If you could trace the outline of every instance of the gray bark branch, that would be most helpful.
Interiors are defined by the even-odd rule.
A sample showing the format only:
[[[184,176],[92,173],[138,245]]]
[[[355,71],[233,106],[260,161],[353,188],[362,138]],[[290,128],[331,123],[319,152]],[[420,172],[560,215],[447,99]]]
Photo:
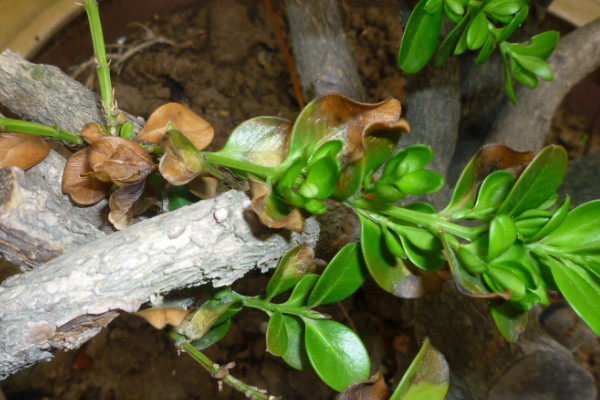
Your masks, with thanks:
[[[256,266],[264,271],[273,266],[285,251],[299,243],[315,246],[319,230],[318,224],[312,217],[305,222],[305,233],[299,234],[282,231],[275,232],[262,227],[249,208],[249,198],[242,192],[230,191],[213,199],[200,202],[141,222],[126,229],[85,244],[30,271],[8,278],[0,287],[0,379],[30,364],[51,358],[51,348],[70,349],[78,347],[94,335],[114,317],[116,310],[134,312],[154,295],[185,287],[196,286],[211,282],[216,286],[230,285]]]
[[[285,0],[286,10],[292,36],[292,46],[299,73],[304,96],[309,99],[334,92],[343,94],[357,101],[366,101],[366,96],[346,40],[336,0]]]

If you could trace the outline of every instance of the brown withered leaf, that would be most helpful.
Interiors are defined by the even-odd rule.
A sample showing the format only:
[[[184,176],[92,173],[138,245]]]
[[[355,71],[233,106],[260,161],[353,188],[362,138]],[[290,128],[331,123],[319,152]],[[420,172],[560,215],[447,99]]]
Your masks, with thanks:
[[[152,113],[144,126],[136,137],[136,141],[143,141],[156,144],[160,144],[163,136],[165,135],[167,126],[172,124],[193,143],[197,150],[201,150],[205,148],[212,142],[214,135],[214,129],[209,123],[192,111],[181,104],[175,103],[168,103],[161,106]]]
[[[86,123],[79,133],[79,136],[83,137],[86,142],[91,145],[100,139],[108,136],[101,130],[100,126],[96,123]]]
[[[251,207],[261,222],[261,223],[270,228],[274,228],[278,229],[282,228],[300,233],[303,231],[303,218],[299,210],[295,208],[290,210],[288,206],[281,200],[272,194],[272,188],[268,184],[251,179],[252,196]]]
[[[221,175],[218,170],[204,159],[203,155],[196,149],[191,141],[184,135],[176,130],[172,129],[161,139],[161,144],[165,152],[159,164],[159,170],[161,174],[167,181],[173,185],[180,186],[187,184],[196,177],[210,175],[218,177]]]
[[[372,376],[372,377],[365,381],[355,383],[349,386],[335,398],[337,400],[386,400],[390,398],[391,392],[387,386],[384,378],[380,371]]]
[[[480,182],[491,173],[497,170],[507,170],[513,174],[517,178],[524,170],[533,159],[535,153],[531,151],[522,152],[514,150],[506,145],[498,144],[491,144],[481,147],[477,155],[478,161],[476,169],[477,172],[475,182]]]
[[[191,310],[188,310],[176,307],[153,307],[136,312],[135,314],[143,318],[152,325],[155,329],[163,329],[168,324],[174,327],[179,327]]]
[[[203,200],[204,200],[216,197],[217,191],[217,186],[220,180],[211,176],[199,176],[187,184],[186,188],[196,196]]]
[[[71,200],[75,203],[82,206],[87,206],[95,204],[106,196],[106,195],[112,184],[101,181],[92,176],[93,172],[89,164],[89,156],[90,148],[88,147],[75,153],[68,159],[63,172],[62,185],[62,191],[70,196]]]
[[[342,164],[342,169],[349,163],[356,162],[364,156],[366,148],[379,145],[368,142],[382,140],[388,144],[390,153],[404,132],[409,132],[410,128],[406,120],[400,117],[401,113],[401,105],[398,100],[391,98],[376,104],[359,103],[339,94],[328,94],[313,101],[303,110],[296,121],[292,132],[289,138],[289,154],[295,154],[313,151],[306,146],[315,142],[315,148],[328,141],[340,139],[343,143],[343,147],[340,153],[340,160]]]
[[[143,194],[146,182],[146,179],[141,179],[133,183],[120,187],[112,193],[109,199],[110,212],[108,216],[109,220],[117,230],[122,230],[129,226],[132,218],[136,209],[136,203]]]
[[[112,182],[120,187],[140,180],[145,178],[157,168],[153,161],[151,156],[138,144],[124,138],[111,136],[98,139],[90,147],[89,163],[96,177],[105,182]]]
[[[36,165],[44,159],[48,154],[50,150],[48,143],[38,136],[9,132],[0,132],[0,167],[17,167],[26,170]]]

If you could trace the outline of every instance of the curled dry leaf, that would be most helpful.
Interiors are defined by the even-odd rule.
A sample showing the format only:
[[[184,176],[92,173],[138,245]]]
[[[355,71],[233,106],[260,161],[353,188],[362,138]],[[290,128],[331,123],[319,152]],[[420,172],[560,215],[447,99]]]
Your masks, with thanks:
[[[385,142],[390,141],[391,151],[404,132],[410,132],[410,127],[407,121],[401,117],[401,104],[397,99],[391,98],[376,104],[359,103],[339,94],[328,94],[317,99],[310,103],[302,112],[294,125],[290,138],[289,153],[294,156],[299,153],[312,154],[313,149],[306,144],[314,144],[314,148],[318,148],[323,143],[333,140],[341,140],[344,145],[339,156],[343,169],[346,164],[355,162],[363,157],[367,148],[373,145],[370,141],[385,138]],[[388,140],[391,136],[395,140]]]
[[[24,170],[31,168],[43,160],[49,153],[50,147],[42,138],[38,136],[9,132],[0,132],[0,167],[18,167]]]
[[[89,162],[95,176],[99,179],[105,182],[112,182],[120,187],[124,185],[138,181],[145,178],[151,173],[156,170],[156,166],[153,161],[151,156],[138,144],[123,138],[111,136],[98,139],[91,146],[89,158]]]
[[[121,230],[129,226],[132,218],[137,208],[136,203],[140,198],[144,191],[146,181],[145,179],[141,179],[133,183],[120,187],[112,193],[109,200],[110,212],[108,216],[109,220],[117,230]]]
[[[155,329],[163,329],[168,324],[174,327],[179,327],[187,315],[189,314],[190,310],[174,307],[154,307],[152,308],[146,309],[136,312],[135,314],[143,318],[152,325]]]
[[[161,159],[159,166],[160,173],[167,181],[173,185],[180,186],[187,184],[195,178],[201,175],[207,175],[220,176],[218,170],[206,161],[202,154],[195,148],[193,144],[185,135],[174,129],[172,129],[162,138],[161,143],[165,153]]]
[[[488,175],[496,170],[506,170],[512,173],[517,178],[534,158],[534,152],[530,151],[522,152],[514,150],[506,145],[498,144],[490,144],[482,147],[479,151],[476,157],[478,157],[476,171],[475,182],[480,182]]]
[[[85,206],[93,205],[105,197],[112,184],[103,182],[92,176],[93,172],[89,163],[89,158],[90,148],[88,147],[75,153],[68,159],[63,173],[62,184],[62,191],[70,196],[71,200],[78,205]]]
[[[380,371],[367,380],[355,383],[349,386],[335,398],[338,400],[386,400],[390,398],[391,392],[387,386],[384,378]]]
[[[99,125],[96,123],[86,123],[79,133],[79,136],[83,137],[86,142],[91,145],[100,139],[107,137],[107,134],[103,132]]]
[[[216,197],[217,191],[217,186],[220,180],[211,176],[199,176],[191,181],[185,187],[196,196],[203,200],[204,200]]]
[[[251,207],[261,222],[261,223],[270,228],[283,228],[300,233],[303,231],[303,218],[299,210],[295,208],[290,210],[284,202],[272,194],[272,189],[267,183],[256,181],[251,179],[252,195]]]
[[[180,104],[176,103],[169,103],[161,106],[152,113],[144,126],[136,137],[136,141],[143,141],[156,144],[160,144],[162,138],[166,133],[168,125],[171,124],[191,141],[198,151],[207,147],[211,142],[214,136],[214,130],[210,124],[192,111]]]

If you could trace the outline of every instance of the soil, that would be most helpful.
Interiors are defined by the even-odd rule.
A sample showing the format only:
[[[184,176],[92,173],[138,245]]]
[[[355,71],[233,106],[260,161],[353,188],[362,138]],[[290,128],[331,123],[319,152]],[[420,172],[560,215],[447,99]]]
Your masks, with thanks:
[[[119,108],[146,118],[158,106],[171,101],[180,102],[195,111],[214,126],[216,134],[212,149],[222,148],[229,133],[242,121],[260,115],[274,115],[293,119],[299,110],[284,60],[262,1],[202,1],[182,0],[163,2],[157,14],[151,14],[149,6],[136,16],[127,10],[141,1],[105,0],[100,10],[115,9],[124,10],[121,16],[111,21],[103,20],[108,44],[124,39],[125,46],[145,39],[148,32],[173,41],[172,45],[158,44],[140,51],[125,62],[121,73],[112,77]],[[139,318],[123,314],[80,350],[57,353],[51,362],[38,364],[11,377],[1,384],[7,399],[55,399],[76,400],[99,399],[244,399],[244,395],[232,390],[211,377],[187,355],[179,355],[170,341]],[[296,371],[265,351],[266,317],[257,312],[244,310],[234,318],[230,331],[224,339],[204,352],[214,361],[223,365],[234,360],[237,366],[230,371],[237,378],[287,399],[332,399],[335,394],[311,371]],[[347,36],[370,101],[376,102],[391,96],[405,100],[405,77],[395,66],[396,54],[402,31],[393,2],[380,0],[367,3],[347,0],[340,3]],[[345,310],[336,306],[325,310],[338,321],[356,326],[372,357],[372,365],[380,365],[388,378],[405,368],[417,349],[410,332],[398,317],[402,302],[368,285],[352,298],[341,303]],[[34,61],[56,64],[65,70],[88,59],[92,52],[86,22],[82,17],[61,33]],[[574,117],[581,107],[563,108],[555,125],[567,133],[556,133],[553,140],[569,144],[572,156],[592,149],[571,126],[578,125],[585,134],[592,123],[589,115],[598,110],[586,111],[585,116]],[[242,293],[259,293],[269,279],[256,274],[243,281]],[[275,5],[279,25],[286,34],[286,26],[281,3]],[[77,77],[83,82],[93,81],[95,72],[89,68]],[[597,147],[599,131],[595,136],[588,132]],[[139,21],[144,25],[127,25],[123,22]]]

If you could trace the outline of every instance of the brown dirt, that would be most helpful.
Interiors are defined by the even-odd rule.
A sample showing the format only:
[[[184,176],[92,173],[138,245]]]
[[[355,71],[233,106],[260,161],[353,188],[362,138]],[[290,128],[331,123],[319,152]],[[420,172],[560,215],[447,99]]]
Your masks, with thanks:
[[[113,81],[119,106],[135,115],[146,117],[157,107],[169,101],[180,102],[198,113],[215,127],[216,136],[212,149],[220,148],[233,128],[246,119],[260,115],[275,115],[293,119],[298,111],[289,76],[262,1],[208,1],[178,0],[170,2],[150,2],[163,8],[155,15],[144,7],[139,14],[140,21],[155,34],[173,40],[175,45],[156,45],[137,54],[127,61],[120,75],[114,76]],[[123,315],[80,350],[60,353],[49,363],[41,363],[2,382],[2,387],[8,399],[63,399],[67,400],[108,399],[244,399],[245,396],[226,387],[220,393],[218,383],[188,356],[178,354],[169,340],[136,317]],[[237,362],[232,374],[250,384],[258,386],[286,399],[331,399],[335,394],[311,372],[294,371],[279,359],[265,352],[266,317],[257,312],[243,310],[234,320],[230,331],[223,340],[205,352],[218,363]],[[370,101],[379,101],[391,96],[405,100],[404,86],[406,79],[394,65],[401,32],[396,11],[388,1],[378,0],[367,6],[349,0],[340,4],[349,42]],[[410,339],[411,334],[398,318],[402,301],[372,289],[362,290],[352,299],[344,303],[377,366],[384,357],[386,346],[402,371],[417,347]],[[36,61],[53,63],[63,68],[86,60],[92,54],[85,18],[79,18],[37,57]],[[105,0],[100,10],[124,10],[121,16],[109,21],[103,19],[108,44],[125,34],[127,44],[143,39],[144,31],[137,26],[125,26],[125,21],[134,22],[136,14],[128,10],[127,1]],[[568,133],[557,138],[574,149],[580,147],[579,136],[570,125],[592,126],[576,116],[577,106],[574,110],[563,109],[564,117],[556,126]],[[246,290],[257,292],[266,285],[266,278],[256,275],[245,282]],[[379,305],[385,325],[385,340],[379,335],[375,317]],[[340,309],[335,307],[328,310],[339,322],[348,323]],[[275,3],[280,24],[285,33],[286,26],[280,4]],[[395,373],[394,366],[384,361],[382,368],[388,377]],[[79,77],[84,82],[94,78],[94,70],[89,70]],[[129,5],[149,3],[145,1],[130,0]],[[167,15],[168,8],[178,10]]]

